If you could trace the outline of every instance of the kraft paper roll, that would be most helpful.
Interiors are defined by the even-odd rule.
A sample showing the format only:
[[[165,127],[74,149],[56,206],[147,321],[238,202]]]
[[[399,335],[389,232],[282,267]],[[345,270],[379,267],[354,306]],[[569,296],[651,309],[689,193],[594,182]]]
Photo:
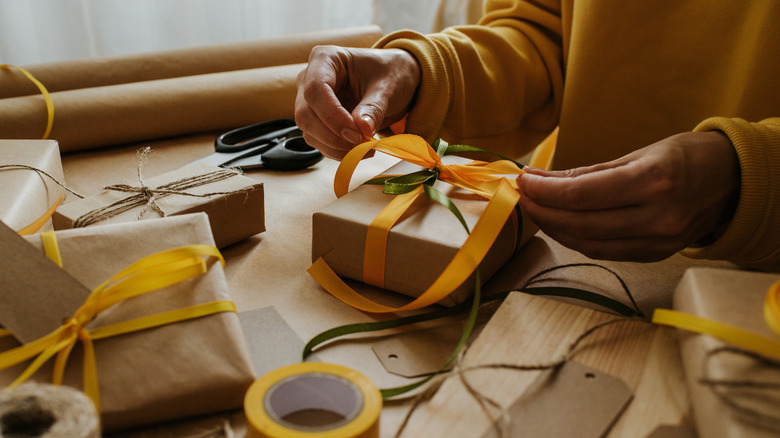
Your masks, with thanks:
[[[26,383],[13,389],[0,391],[0,437],[55,438],[100,438],[100,431],[98,417],[92,401],[80,391],[69,387],[32,383]]]
[[[293,117],[296,92],[295,79],[305,64],[288,65],[201,75],[64,91],[51,93],[55,111],[53,128],[49,137],[59,142],[60,152],[66,152],[209,131],[229,129],[274,118]],[[0,138],[25,139],[40,138],[45,129],[47,117],[42,95],[0,99]]]
[[[272,371],[253,383],[246,394],[244,406],[248,424],[248,438],[286,438],[301,437],[324,438],[379,438],[379,417],[382,405],[381,393],[370,380],[355,370],[339,365],[323,363],[299,363]]]
[[[382,36],[381,29],[376,25],[314,32],[240,42],[219,44],[190,48],[112,57],[102,57],[25,66],[28,71],[45,85],[50,92],[162,79],[265,67],[306,62],[311,48],[322,43],[351,47],[369,47]],[[18,71],[0,71],[0,98],[39,94],[38,89]]]

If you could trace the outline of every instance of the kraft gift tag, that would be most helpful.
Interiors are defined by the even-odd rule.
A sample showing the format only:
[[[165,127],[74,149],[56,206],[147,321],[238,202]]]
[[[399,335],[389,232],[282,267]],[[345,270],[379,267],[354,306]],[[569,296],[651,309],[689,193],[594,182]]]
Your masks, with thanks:
[[[65,318],[69,318],[83,303],[90,291],[70,275],[47,258],[43,253],[32,246],[0,221],[0,257],[3,261],[0,265],[0,303],[0,325],[8,329],[22,343],[30,342],[44,336],[57,329]]]
[[[522,397],[506,410],[511,420],[508,436],[512,438],[530,437],[563,438],[576,436],[580,438],[603,437],[632,398],[632,392],[622,380],[601,371],[569,360],[560,369],[542,373]],[[496,428],[492,428],[483,438],[499,438]]]

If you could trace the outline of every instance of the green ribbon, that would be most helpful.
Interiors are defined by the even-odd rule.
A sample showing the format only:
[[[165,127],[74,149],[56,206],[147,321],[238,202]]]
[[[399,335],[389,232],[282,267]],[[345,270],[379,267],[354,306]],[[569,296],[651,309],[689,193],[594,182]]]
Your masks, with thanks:
[[[462,303],[446,309],[385,321],[344,325],[327,330],[313,337],[304,347],[302,358],[304,362],[318,345],[333,339],[352,334],[379,331],[450,316],[469,309],[469,313],[464,330],[452,353],[437,371],[407,385],[379,390],[384,399],[395,397],[417,388],[447,369],[464,348],[472,334],[477,318],[480,306],[485,303],[505,299],[511,292],[520,292],[538,295],[566,297],[597,304],[625,316],[641,316],[641,311],[633,309],[618,301],[602,295],[578,289],[562,287],[546,287],[526,288],[489,295],[483,299],[482,295],[480,271],[478,266],[475,270],[475,289],[472,301]],[[448,196],[433,187],[433,183],[437,180],[439,173],[437,169],[430,170],[425,169],[400,176],[381,176],[370,180],[363,184],[383,185],[383,193],[395,195],[410,192],[422,183],[426,195],[452,212],[469,234],[469,227],[457,207]],[[484,152],[513,162],[521,168],[525,167],[520,163],[487,150],[467,145],[447,145],[438,139],[431,145],[440,157],[450,154],[469,152]],[[636,308],[636,304],[625,283],[613,272],[599,265],[590,264],[607,270],[618,278]],[[584,266],[589,264],[578,264],[558,267],[546,270],[529,280],[529,284],[540,275],[562,267]],[[518,233],[522,233],[522,222],[519,229]]]

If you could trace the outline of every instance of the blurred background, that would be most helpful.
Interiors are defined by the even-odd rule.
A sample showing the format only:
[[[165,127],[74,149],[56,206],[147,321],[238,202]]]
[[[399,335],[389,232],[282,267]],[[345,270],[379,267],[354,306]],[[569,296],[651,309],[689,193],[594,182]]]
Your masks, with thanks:
[[[425,33],[430,33],[451,25],[474,23],[480,16],[482,0],[0,0],[0,64],[29,65],[59,61],[129,54],[256,39],[322,30],[377,24],[386,33],[400,29],[410,29]]]

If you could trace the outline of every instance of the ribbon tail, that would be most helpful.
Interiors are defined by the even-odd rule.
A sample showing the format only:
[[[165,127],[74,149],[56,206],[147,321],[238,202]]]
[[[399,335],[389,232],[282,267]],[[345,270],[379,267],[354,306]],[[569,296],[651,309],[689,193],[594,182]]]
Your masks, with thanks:
[[[83,344],[84,350],[83,381],[83,386],[84,392],[93,402],[99,415],[101,406],[100,399],[98,376],[94,346],[92,339],[86,331],[82,331],[81,339]]]
[[[396,308],[385,306],[365,298],[352,289],[338,277],[322,258],[318,259],[307,271],[319,284],[336,298],[357,309],[374,313],[387,313],[419,309],[440,301],[466,280],[477,267],[489,250],[510,214],[520,195],[507,184],[502,184],[464,244],[443,272],[426,291],[413,301],[403,306]]]
[[[57,208],[61,203],[65,195],[61,195],[55,202],[50,209],[46,212],[39,218],[30,224],[19,230],[17,234],[24,236],[33,234],[41,229],[45,225],[47,220],[53,215]]]

